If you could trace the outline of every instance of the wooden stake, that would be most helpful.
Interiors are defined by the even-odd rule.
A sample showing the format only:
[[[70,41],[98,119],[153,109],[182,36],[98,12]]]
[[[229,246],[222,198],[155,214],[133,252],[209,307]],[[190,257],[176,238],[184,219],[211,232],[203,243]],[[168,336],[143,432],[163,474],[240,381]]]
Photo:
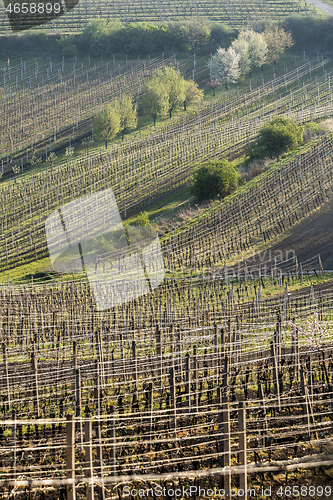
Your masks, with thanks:
[[[150,381],[149,386],[149,400],[148,404],[149,418],[148,416],[149,422],[149,439],[148,450],[151,451],[152,445],[152,439],[153,419],[153,385]]]
[[[186,355],[186,405],[187,421],[187,425],[189,425],[190,421],[190,410],[191,412],[190,403],[191,403],[190,398],[190,356],[188,352]]]
[[[12,413],[12,418],[13,422],[11,430],[11,442],[12,450],[11,455],[12,463],[13,477],[15,480],[16,470],[16,445],[17,447],[16,438],[16,413],[14,409]]]
[[[75,475],[75,424],[73,419],[73,415],[67,415],[66,434],[66,473],[67,479],[72,480],[72,485],[67,485],[67,500],[76,500]]]
[[[34,390],[34,405],[36,418],[40,417],[39,403],[38,382],[37,359],[34,351],[32,354],[32,366],[34,373],[34,387],[33,392]]]
[[[91,441],[92,435],[92,426],[91,422],[90,415],[88,415],[88,420],[85,421],[84,428],[84,439],[85,461],[85,468],[84,470],[86,478],[90,480],[93,478],[92,450],[92,445]],[[89,482],[86,486],[86,494],[87,500],[94,500],[94,486],[93,482]]]
[[[115,423],[114,408],[112,405],[110,409],[111,415],[109,422],[109,426],[110,448],[110,471],[112,476],[116,476],[116,432]]]
[[[246,411],[244,402],[240,400],[239,405],[238,415],[239,437],[239,460],[240,464],[244,466],[245,470],[240,474],[239,481],[239,486],[240,490],[243,490],[244,494],[240,496],[240,491],[238,491],[238,496],[244,500],[247,500],[247,450],[246,427]]]
[[[11,404],[10,399],[10,395],[9,376],[8,372],[7,353],[6,346],[5,342],[2,343],[3,353],[3,358],[4,372],[4,376],[6,387],[7,408],[7,410],[9,413]]]
[[[171,417],[171,424],[172,428],[176,433],[176,406],[175,385],[175,372],[173,367],[171,367],[169,371],[170,394],[171,404],[171,413],[170,411]]]
[[[230,448],[231,450],[230,441],[230,420],[229,407],[228,402],[222,402],[222,412],[223,434],[223,467],[230,467],[231,463],[231,455]],[[230,472],[226,472],[228,473],[224,475],[224,483],[225,497],[228,498],[230,497],[231,487],[231,476]]]

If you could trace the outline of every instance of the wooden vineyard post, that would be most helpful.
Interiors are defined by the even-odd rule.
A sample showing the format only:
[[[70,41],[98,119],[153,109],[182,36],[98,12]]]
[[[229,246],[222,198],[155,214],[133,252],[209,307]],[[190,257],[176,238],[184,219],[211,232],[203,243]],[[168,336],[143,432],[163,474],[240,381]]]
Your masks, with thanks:
[[[219,373],[219,358],[218,339],[218,330],[216,322],[214,325],[214,344],[215,356],[216,374],[216,382],[218,385]]]
[[[170,410],[171,418],[171,424],[172,428],[175,432],[176,434],[176,406],[175,385],[175,374],[174,367],[171,367],[169,371],[170,394],[171,404],[171,412]]]
[[[116,476],[116,432],[115,423],[114,408],[112,405],[110,409],[111,416],[109,422],[109,426],[110,448],[110,471],[112,476]]]
[[[97,451],[97,459],[98,467],[97,465],[98,472],[98,476],[99,474],[101,484],[98,488],[99,492],[99,500],[104,500],[105,498],[105,491],[103,483],[103,450],[102,445],[101,426],[101,422],[99,418],[98,417],[96,428]]]
[[[82,425],[82,417],[81,396],[81,373],[80,368],[76,368],[76,395],[75,399],[76,409],[76,417],[79,417],[79,421],[78,424],[79,428],[80,436],[81,449],[83,449],[83,443],[82,438],[83,440]]]
[[[37,359],[34,351],[32,354],[32,366],[34,374],[34,387],[33,392],[34,404],[35,414],[36,418],[39,418],[40,414],[39,408],[39,404],[38,383],[38,378],[37,363]]]
[[[197,351],[197,345],[193,346],[193,378],[194,398],[194,410],[197,414],[198,410],[198,370]]]
[[[225,330],[223,327],[221,330],[221,358],[222,360],[225,356],[225,345],[226,339],[225,334]]]
[[[244,466],[244,472],[241,472],[239,478],[239,486],[240,490],[243,490],[243,495],[240,494],[240,491],[238,491],[238,496],[244,500],[247,500],[247,450],[246,427],[246,411],[244,402],[240,400],[239,404],[238,415],[239,437],[239,463]]]
[[[73,419],[73,415],[67,415],[66,434],[66,471],[67,479],[71,480],[71,484],[67,484],[67,500],[76,500],[75,475],[75,424]]]
[[[76,373],[77,367],[77,342],[75,341],[73,341],[73,371],[74,377],[73,375],[74,386],[73,395],[73,399],[76,403],[77,395],[77,389],[76,385],[77,381]]]
[[[59,380],[60,362],[60,354],[61,332],[60,330],[58,334],[57,345],[57,371],[56,382],[56,386],[58,386]]]
[[[281,409],[280,401],[279,386],[278,367],[278,364],[275,345],[273,341],[271,341],[270,344],[271,351],[271,355],[273,367],[273,371],[274,389],[274,393],[277,397],[279,410]]]
[[[133,399],[133,407],[134,409],[136,405],[138,400],[137,386],[138,388],[137,380],[138,376],[137,369],[137,365],[136,346],[136,341],[134,340],[132,340],[132,353],[133,357],[134,375],[134,383],[133,392],[134,390]]]
[[[260,432],[260,433],[263,437],[262,438],[262,447],[266,447],[266,437],[267,431],[268,425],[267,427],[266,409],[264,400],[263,385],[261,381],[258,384],[259,393],[260,407],[261,405],[260,413],[260,417],[263,421],[262,428]]]
[[[222,405],[222,387],[218,386],[218,426],[219,424],[218,450],[220,454],[220,467],[224,467],[224,453],[223,455],[224,449],[223,439],[224,437],[223,430],[223,426]]]
[[[308,384],[307,382],[308,388],[308,393],[311,403],[313,402],[313,376],[312,365],[311,354],[306,362],[308,375]]]
[[[97,357],[99,364],[99,371],[100,383],[103,387],[104,382],[103,363],[103,358],[102,339],[101,333],[100,331],[96,331],[95,336],[96,347]]]
[[[178,336],[177,340],[178,356],[178,365],[177,369],[179,370],[180,374],[180,380],[183,380],[182,367],[182,359],[181,354],[182,350],[181,345],[182,338],[180,328],[180,326],[178,326]]]
[[[156,345],[157,363],[158,367],[157,376],[160,380],[160,384],[162,388],[162,353],[161,336],[161,332],[159,328],[158,323],[156,326],[156,333],[155,331],[156,339]]]
[[[224,364],[223,383],[223,391],[222,398],[227,399],[228,382],[228,378],[229,360],[228,356],[227,354],[224,358]]]
[[[91,440],[92,436],[92,426],[91,422],[90,415],[88,415],[84,425],[84,439],[85,461],[85,476],[89,481],[86,486],[86,494],[87,500],[94,500],[94,485],[92,481],[93,475],[92,452],[92,444]]]
[[[6,391],[7,407],[7,411],[10,411],[11,402],[10,401],[10,393],[9,378],[8,369],[7,354],[6,345],[4,341],[2,344],[3,352],[3,356],[4,374],[4,378],[6,386]]]
[[[99,363],[97,359],[95,362],[95,379],[94,396],[96,408],[96,413],[99,417],[101,408],[100,407],[100,384],[99,367]]]
[[[230,420],[229,405],[223,396],[222,411],[223,438],[223,467],[230,467],[231,463],[230,442]],[[229,498],[231,489],[231,474],[228,470],[224,476],[224,484],[225,498]]]
[[[304,369],[303,365],[301,365],[301,381],[302,395],[303,421],[304,423],[307,427],[307,439],[310,440],[311,433],[310,430],[310,421],[308,395],[308,389],[305,378]]]
[[[190,392],[190,356],[188,352],[186,355],[186,405],[187,421],[187,425],[189,425],[190,421],[190,414],[191,410],[190,405],[191,405]]]
[[[151,451],[152,445],[152,440],[153,420],[153,385],[150,381],[149,386],[149,393],[148,408],[149,414],[148,418],[149,428],[149,438],[148,436],[149,442],[148,447],[148,451]]]
[[[16,413],[14,409],[12,413],[12,418],[13,422],[11,430],[11,444],[12,448],[11,457],[12,463],[13,477],[15,480],[16,470],[16,454],[17,438],[16,417]]]
[[[120,343],[121,355],[123,374],[123,379],[125,383],[127,379],[126,374],[126,367],[124,349],[124,344],[123,333],[121,333],[119,334],[120,338]]]
[[[75,341],[73,341],[73,367],[75,371],[77,368],[77,342]]]

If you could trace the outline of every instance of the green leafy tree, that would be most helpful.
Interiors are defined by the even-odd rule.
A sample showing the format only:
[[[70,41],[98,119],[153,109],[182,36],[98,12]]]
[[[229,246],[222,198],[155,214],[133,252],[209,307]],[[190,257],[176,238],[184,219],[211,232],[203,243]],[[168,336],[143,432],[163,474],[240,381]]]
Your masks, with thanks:
[[[128,95],[123,95],[120,104],[119,108],[120,116],[120,129],[122,133],[122,139],[124,139],[124,133],[137,127],[137,107],[133,103],[133,98]]]
[[[161,84],[165,89],[167,93],[169,105],[168,106],[168,110],[171,119],[173,109],[174,110],[178,106],[184,102],[186,96],[185,87],[185,81],[180,72],[178,72],[174,69],[170,67],[166,67],[162,70],[159,70],[153,77],[156,83]]]
[[[292,150],[298,147],[303,141],[303,135],[304,127],[299,125],[292,119],[287,118],[283,116],[280,116],[275,118],[266,124],[260,129],[256,143],[248,149],[248,155],[250,159],[278,156],[284,152]]]
[[[185,80],[185,97],[183,103],[185,112],[186,110],[187,104],[194,102],[199,102],[203,99],[204,93],[204,91],[200,89],[196,83],[190,80]]]
[[[266,59],[269,64],[274,64],[285,51],[286,49],[290,47],[295,43],[290,32],[286,31],[283,27],[274,25],[270,25],[263,31],[262,35],[267,45],[267,50]]]
[[[155,126],[157,117],[163,115],[168,111],[169,107],[169,101],[168,94],[167,90],[163,84],[155,79],[154,79],[146,84],[145,89],[143,95],[140,100],[140,103],[143,114],[149,115],[153,118]]]
[[[58,45],[62,54],[66,57],[74,57],[77,53],[77,46],[74,42],[74,36],[72,35],[63,35],[58,41]]]
[[[105,105],[103,109],[97,113],[93,119],[92,125],[94,133],[98,138],[106,141],[116,136],[116,135],[120,130],[120,123],[121,125],[119,104],[118,100],[111,103],[112,104]]]
[[[219,197],[222,198],[229,194],[237,187],[240,176],[234,167],[234,164],[224,159],[223,160],[209,161],[198,166],[194,171],[191,182],[190,190],[193,195],[200,200],[211,199]]]
[[[197,18],[193,17],[179,27],[183,38],[187,44],[192,50],[195,54],[196,49],[200,46],[207,44],[210,38],[210,29],[207,23],[203,18]]]

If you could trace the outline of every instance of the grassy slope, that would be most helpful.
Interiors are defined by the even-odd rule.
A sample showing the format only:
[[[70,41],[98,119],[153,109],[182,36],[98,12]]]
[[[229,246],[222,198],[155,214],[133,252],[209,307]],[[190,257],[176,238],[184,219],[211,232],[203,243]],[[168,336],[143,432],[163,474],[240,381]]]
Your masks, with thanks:
[[[201,86],[204,91],[204,96],[203,101],[199,104],[191,104],[187,106],[187,117],[197,113],[198,109],[202,109],[211,103],[223,100],[228,101],[228,97],[235,95],[237,87],[240,94],[250,88],[250,79],[252,82],[252,87],[254,81],[261,78],[261,74],[265,81],[271,79],[273,72],[272,66],[265,64],[263,74],[260,68],[254,68],[252,72],[252,79],[248,75],[242,76],[237,85],[230,85],[227,91],[223,85],[216,88],[214,98],[211,90],[206,85]],[[170,118],[167,115],[158,117],[155,128],[151,117],[139,116],[137,129],[130,132],[125,136],[127,141],[135,140],[141,136],[144,137],[163,130],[170,124]],[[303,54],[289,50],[275,65],[275,73],[278,74],[286,68],[293,66],[295,62],[303,60]],[[17,183],[23,182],[26,177],[30,177],[32,171],[37,174],[50,168],[50,162],[44,160],[33,169],[32,167],[25,168],[25,172],[17,174],[16,179]],[[57,153],[57,157],[54,163],[54,168],[63,165],[68,161],[65,155],[65,147]],[[86,156],[86,147],[81,144],[74,144],[74,151],[73,160],[80,156]],[[171,122],[175,123],[183,118],[185,112],[180,108],[173,111]],[[95,139],[91,149],[97,151],[105,148],[105,141]],[[14,181],[14,174],[13,173],[0,180],[0,189],[9,183]],[[120,133],[112,140],[108,141],[108,147],[122,142]],[[207,56],[202,56],[197,58],[197,67],[203,66],[208,60]],[[70,65],[74,62],[74,58],[70,59],[66,59],[66,64]],[[181,57],[177,56],[177,60],[181,61],[188,56]],[[58,60],[53,60],[54,65],[62,59]],[[207,69],[207,79],[209,77]],[[46,155],[43,150],[42,154]],[[80,61],[78,58],[78,65]]]
[[[152,206],[147,209],[150,219],[153,220],[164,215],[171,215],[179,205],[183,207],[189,203],[190,194],[187,188],[184,188],[179,191],[172,194],[164,200]],[[50,269],[50,259],[42,259],[44,260],[21,266],[12,270],[0,273],[0,281],[6,281],[10,276],[10,280],[22,279],[22,277]],[[135,138],[138,134],[149,135],[154,129],[150,119],[140,117],[138,130],[128,134],[127,139],[130,140]],[[281,59],[275,69],[276,73],[282,68],[292,64],[296,58],[301,58],[299,54],[290,53]],[[235,86],[226,92],[224,88],[220,87],[216,90],[215,100],[227,98],[228,93],[235,93]],[[202,107],[210,103],[213,99],[211,90],[205,89],[204,101],[201,105]],[[207,210],[201,213],[201,218],[219,208],[219,202],[211,203]],[[157,128],[161,129],[168,125],[169,121],[169,117],[163,117],[158,120]],[[197,222],[197,218],[187,220],[177,231],[183,230]],[[249,78],[247,75],[239,84],[239,91],[249,87]],[[263,176],[269,175],[279,167],[279,163],[275,163],[264,172]],[[232,199],[239,194],[240,188],[222,202],[226,205]],[[256,178],[242,187],[243,192],[250,188],[253,183],[257,183],[260,179]],[[85,154],[85,148],[82,146],[76,149],[74,157]],[[44,162],[36,169],[36,173],[50,167],[49,163]],[[26,172],[17,177],[17,182],[22,182],[26,177],[31,175],[31,172]],[[173,122],[183,115],[182,110],[177,110],[173,115]],[[265,66],[264,78],[269,78],[272,68]],[[94,149],[104,148],[104,142],[94,143]],[[195,113],[197,109],[196,104],[189,108],[188,114]],[[59,165],[64,163],[63,158],[59,156],[54,165]],[[4,178],[1,183],[3,187],[10,181]],[[253,74],[253,78],[261,73],[258,68]],[[287,160],[296,153],[291,153],[285,156]],[[118,136],[113,143],[116,143],[121,140]],[[128,221],[133,222],[134,216]],[[308,148],[309,144],[302,147]]]

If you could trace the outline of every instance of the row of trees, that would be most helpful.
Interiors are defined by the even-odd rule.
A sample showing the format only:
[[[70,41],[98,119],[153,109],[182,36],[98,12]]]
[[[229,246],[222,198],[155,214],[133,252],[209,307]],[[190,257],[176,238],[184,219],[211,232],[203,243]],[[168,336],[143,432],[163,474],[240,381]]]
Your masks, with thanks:
[[[265,63],[274,64],[283,52],[294,43],[291,34],[279,26],[270,25],[262,33],[258,33],[252,30],[246,30],[241,32],[236,40],[226,49],[220,47],[212,57],[208,64],[211,78],[211,82],[215,80],[222,81],[227,87],[229,83],[233,83],[237,82],[241,75],[251,72],[254,67],[260,67]]]
[[[110,53],[125,53],[131,55],[138,54],[143,55],[177,50],[182,52],[195,51],[199,47],[212,41],[212,37],[216,37],[217,33],[213,28],[213,34],[211,28],[205,20],[198,18],[194,18],[179,23],[167,24],[133,23],[126,25],[117,20],[109,21],[105,19],[95,19],[88,24],[80,35],[63,35],[59,41],[59,45],[63,54],[67,56],[73,56],[80,50],[97,56],[102,55],[108,57]],[[222,27],[219,31],[219,43],[230,36],[229,29]]]
[[[192,102],[198,102],[203,99],[204,92],[200,90],[195,82],[184,79],[181,73],[170,67],[165,67],[154,74],[150,81],[144,86],[143,93],[137,106],[132,96],[123,95],[120,101],[116,100],[106,106],[99,112],[95,116],[92,124],[94,133],[97,137],[106,141],[113,138],[121,131],[123,139],[125,133],[136,128],[138,119],[138,113],[144,115],[152,117],[155,125],[157,117],[169,113],[170,119],[172,116],[172,111],[182,105],[186,111],[186,105]]]

